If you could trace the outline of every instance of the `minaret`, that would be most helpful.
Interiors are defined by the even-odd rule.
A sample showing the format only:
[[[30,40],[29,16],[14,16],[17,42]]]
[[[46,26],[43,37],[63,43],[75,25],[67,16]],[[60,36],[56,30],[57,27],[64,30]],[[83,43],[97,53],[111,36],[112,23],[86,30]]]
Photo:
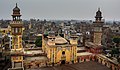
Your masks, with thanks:
[[[93,33],[94,37],[93,35],[94,39],[93,37],[93,43],[97,45],[101,45],[102,35],[102,28],[104,21],[102,21],[102,11],[101,13],[100,9],[99,7],[97,13],[96,11],[95,22],[93,22],[93,28],[94,32],[93,30],[94,35]]]
[[[16,2],[16,6],[13,10],[12,18],[14,19],[10,22],[11,29],[11,33],[10,33],[12,37],[12,41],[11,52],[11,58],[12,66],[13,70],[15,68],[23,68],[23,55],[22,57],[23,53],[23,49],[22,40],[23,29],[22,31],[23,25],[23,23],[21,19],[19,18],[21,17],[20,10],[17,5],[17,4]]]

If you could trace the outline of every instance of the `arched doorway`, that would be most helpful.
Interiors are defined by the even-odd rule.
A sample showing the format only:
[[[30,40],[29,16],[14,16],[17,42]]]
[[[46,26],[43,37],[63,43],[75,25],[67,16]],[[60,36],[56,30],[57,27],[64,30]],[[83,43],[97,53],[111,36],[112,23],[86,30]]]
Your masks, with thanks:
[[[62,55],[61,60],[62,58],[61,63],[61,64],[65,64],[66,62],[66,60],[65,51],[62,51]]]
[[[65,64],[67,62],[65,60],[61,60],[61,64]]]

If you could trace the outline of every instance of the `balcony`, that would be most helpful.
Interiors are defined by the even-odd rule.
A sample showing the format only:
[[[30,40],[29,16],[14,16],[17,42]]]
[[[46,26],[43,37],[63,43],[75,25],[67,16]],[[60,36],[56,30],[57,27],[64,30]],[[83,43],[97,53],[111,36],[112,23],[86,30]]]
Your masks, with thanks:
[[[14,55],[12,56],[16,55],[19,56],[17,55],[22,55],[20,56],[24,55],[24,54],[23,50],[17,49],[15,50],[11,50],[10,55]]]
[[[17,32],[19,33],[12,33],[12,35],[22,35],[22,32]]]

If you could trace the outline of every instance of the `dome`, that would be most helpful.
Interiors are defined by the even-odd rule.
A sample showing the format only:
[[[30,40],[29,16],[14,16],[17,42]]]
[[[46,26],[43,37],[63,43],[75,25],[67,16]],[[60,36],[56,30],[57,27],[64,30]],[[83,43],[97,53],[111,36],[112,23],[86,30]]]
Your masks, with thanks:
[[[16,7],[12,10],[15,11],[19,11],[21,10],[17,7]]]
[[[19,11],[21,10],[17,7],[17,3],[16,2],[16,7],[12,10],[15,11]]]
[[[58,45],[63,45],[68,43],[68,42],[65,38],[58,36],[56,37],[55,38],[55,44]]]
[[[96,17],[102,17],[101,14],[102,16],[102,11],[101,13],[100,8],[98,8],[98,11],[96,13]]]
[[[100,10],[99,9],[96,13],[97,16],[101,16],[101,14],[102,14]]]
[[[20,10],[17,5],[17,4],[16,2],[16,6],[13,10],[13,15],[11,16],[15,17],[18,16],[18,17],[22,16],[20,14]],[[16,17],[16,19],[17,19],[17,18]]]

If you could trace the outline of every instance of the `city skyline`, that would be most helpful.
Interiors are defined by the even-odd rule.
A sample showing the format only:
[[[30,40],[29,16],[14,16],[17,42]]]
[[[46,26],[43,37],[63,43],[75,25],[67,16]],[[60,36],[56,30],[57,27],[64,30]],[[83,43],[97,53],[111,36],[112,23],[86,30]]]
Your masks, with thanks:
[[[80,14],[73,11],[77,11],[75,10],[72,11],[73,15],[72,13],[71,15],[69,11],[67,15],[65,12],[61,18],[58,15],[54,17],[49,17],[60,13],[59,15],[62,15],[60,12],[64,11],[62,8],[62,10],[57,7],[55,7],[62,11],[55,13],[54,9],[51,15],[51,10],[50,8],[47,12],[49,14],[45,14],[46,12],[42,13],[43,16],[40,18],[39,17],[42,14],[38,15],[39,11],[34,10],[34,7],[31,8],[29,7],[34,5],[30,0],[31,4],[32,5],[28,6],[27,4],[23,3],[18,5],[18,1],[11,10],[4,8],[6,10],[6,9],[12,12],[10,15],[11,15],[11,20],[9,16],[7,21],[5,18],[5,20],[1,19],[0,22],[0,70],[51,70],[102,70],[120,70],[120,21],[116,20],[108,22],[105,17],[102,10],[98,7],[94,14],[94,19],[93,21],[90,17],[90,21],[87,17],[89,13],[85,14],[86,12],[80,15],[81,19],[77,19],[75,15]],[[35,3],[36,7],[35,9],[39,10],[40,5],[39,7]],[[4,11],[3,15],[8,15],[7,13],[8,11]],[[71,16],[71,18],[66,18],[66,15]],[[42,11],[45,11],[46,8],[43,8]],[[26,14],[30,14],[28,15],[33,17],[28,17]],[[7,2],[6,4],[7,5],[3,7],[8,7],[8,6]],[[39,18],[34,18],[34,16],[38,16],[38,17]],[[83,15],[84,16],[87,20],[83,19]],[[25,8],[27,6],[30,8],[26,9],[25,9]],[[12,7],[12,1],[10,4]],[[47,20],[42,20],[42,18],[45,19]],[[31,20],[26,20],[26,19],[30,19]],[[26,5],[24,8],[24,4]],[[28,12],[28,13],[24,13],[24,12]],[[30,11],[27,10],[30,9]],[[23,18],[20,17],[23,16]],[[70,3],[72,0],[69,2]],[[71,9],[70,10],[66,10],[70,11]],[[23,13],[20,12],[22,11]],[[74,16],[75,18],[72,17]],[[58,21],[61,20],[63,21]]]
[[[39,0],[33,1],[35,0],[29,0],[29,1],[27,0],[23,1],[19,0],[11,1],[12,0],[9,0],[5,1],[1,1],[0,3],[1,7],[0,5],[1,10],[0,15],[1,15],[0,19],[10,19],[13,17],[9,16],[12,14],[11,9],[15,4],[16,3],[18,3],[18,5],[22,11],[21,10],[22,15],[25,15],[21,17],[23,18],[21,19],[28,19],[33,18],[42,19],[40,20],[44,19],[57,20],[55,19],[62,20],[71,20],[69,19],[82,20],[86,19],[90,20],[94,20],[94,18],[95,14],[99,7],[100,7],[102,12],[103,18],[103,19],[108,20],[119,20],[120,16],[120,15],[118,15],[120,11],[119,7],[119,3],[120,1],[118,0],[90,0],[92,1],[84,0],[58,0],[60,1],[52,0],[51,1],[45,0]]]

